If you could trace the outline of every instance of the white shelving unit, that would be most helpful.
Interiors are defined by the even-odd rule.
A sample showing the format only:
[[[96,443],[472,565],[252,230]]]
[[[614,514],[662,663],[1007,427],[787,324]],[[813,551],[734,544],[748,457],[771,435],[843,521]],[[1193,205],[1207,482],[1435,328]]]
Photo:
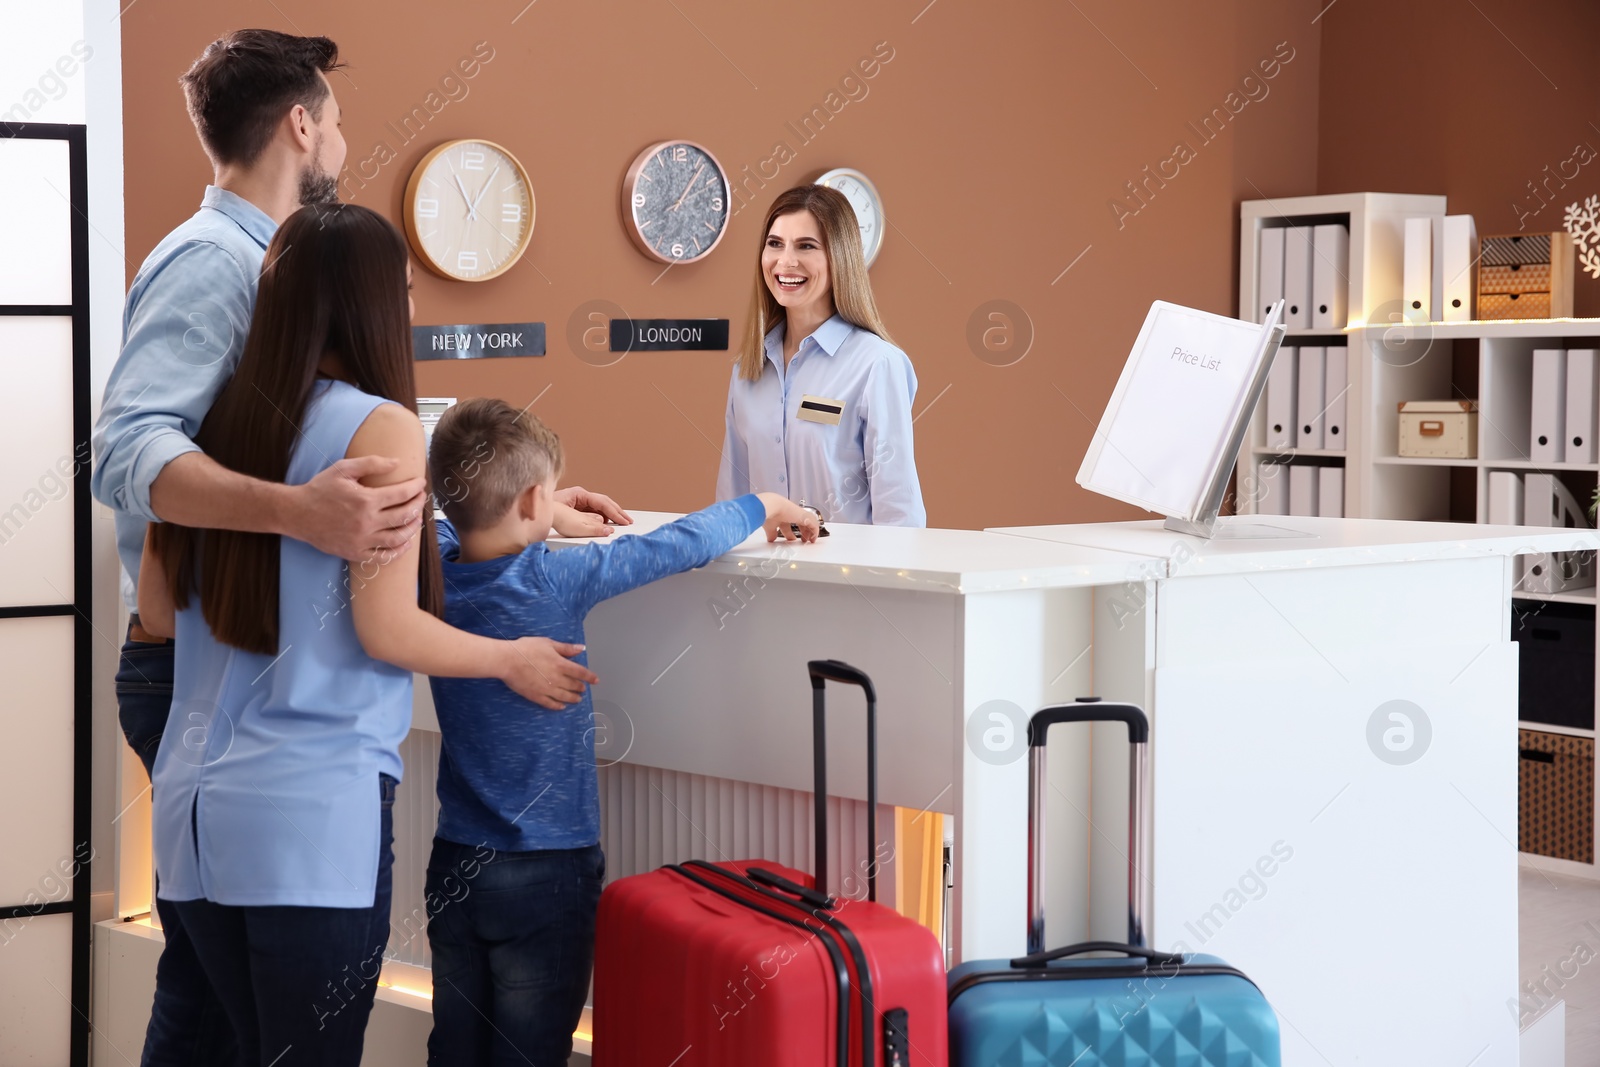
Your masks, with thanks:
[[[1299,451],[1267,447],[1265,400],[1254,418],[1238,467],[1238,511],[1253,513],[1254,502],[1244,490],[1264,463],[1342,463],[1345,469],[1344,513],[1347,517],[1487,522],[1489,472],[1496,470],[1556,473],[1581,502],[1588,502],[1600,477],[1600,463],[1542,464],[1529,459],[1532,351],[1536,348],[1600,348],[1600,319],[1509,320],[1411,324],[1403,320],[1400,303],[1404,218],[1445,214],[1445,198],[1365,193],[1246,202],[1241,206],[1240,317],[1259,320],[1255,303],[1259,233],[1264,226],[1330,221],[1330,217],[1347,216],[1350,225],[1349,326],[1338,332],[1291,331],[1284,344],[1346,344],[1349,370],[1346,451]],[[1479,405],[1478,457],[1469,459],[1425,459],[1398,456],[1398,405],[1403,400],[1476,399]],[[1522,860],[1531,866],[1600,880],[1600,866],[1525,853]],[[1515,599],[1596,607],[1595,587],[1554,594],[1513,591]],[[1595,740],[1596,730],[1522,721],[1520,728]],[[1595,820],[1596,857],[1600,859],[1600,813]]]
[[[1241,233],[1239,317],[1260,322],[1262,310],[1255,306],[1259,279],[1258,254],[1261,231],[1271,227],[1306,227],[1328,223],[1343,223],[1349,230],[1349,256],[1346,271],[1348,324],[1343,330],[1289,330],[1284,347],[1351,345],[1354,333],[1369,323],[1387,324],[1401,321],[1402,272],[1405,219],[1444,215],[1445,197],[1403,194],[1357,193],[1249,201],[1241,204]],[[1362,514],[1351,507],[1361,480],[1360,464],[1349,462],[1362,415],[1352,401],[1358,396],[1359,361],[1352,350],[1350,361],[1351,392],[1347,395],[1347,442],[1345,450],[1296,451],[1269,447],[1265,413],[1259,408],[1246,437],[1247,450],[1240,465],[1240,487],[1259,485],[1262,464],[1310,461],[1322,465],[1345,465],[1345,515]],[[1238,492],[1238,509],[1242,514],[1256,511],[1253,494]]]
[[[1580,501],[1586,503],[1595,491],[1600,463],[1535,463],[1528,457],[1531,402],[1531,354],[1535,348],[1579,348],[1600,346],[1600,318],[1418,324],[1407,336],[1375,326],[1352,331],[1352,353],[1359,347],[1364,371],[1360,402],[1365,418],[1365,433],[1351,435],[1352,464],[1363,469],[1358,496],[1346,501],[1351,513],[1371,517],[1488,521],[1488,475],[1495,470],[1556,473]],[[1397,456],[1396,404],[1403,399],[1477,399],[1479,404],[1478,458],[1464,460],[1424,460]],[[1522,862],[1534,867],[1600,880],[1600,865],[1525,853]],[[1595,587],[1551,594],[1514,590],[1515,599],[1596,607]],[[1596,730],[1525,721],[1519,727],[1544,733],[1595,739]],[[1596,809],[1595,840],[1600,847],[1600,811]]]

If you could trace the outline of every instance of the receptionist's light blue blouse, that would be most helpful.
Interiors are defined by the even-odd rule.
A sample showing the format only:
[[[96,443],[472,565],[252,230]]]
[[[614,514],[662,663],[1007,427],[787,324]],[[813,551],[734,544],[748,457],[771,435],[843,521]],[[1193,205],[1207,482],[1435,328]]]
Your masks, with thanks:
[[[729,500],[749,492],[771,491],[819,507],[828,522],[925,527],[926,517],[915,462],[911,410],[918,382],[907,354],[887,341],[834,315],[804,339],[785,371],[782,358],[785,324],[780,322],[765,338],[766,367],[759,381],[742,380],[736,363],[730,383],[717,500]],[[802,418],[802,406],[808,397],[840,410],[823,421]]]

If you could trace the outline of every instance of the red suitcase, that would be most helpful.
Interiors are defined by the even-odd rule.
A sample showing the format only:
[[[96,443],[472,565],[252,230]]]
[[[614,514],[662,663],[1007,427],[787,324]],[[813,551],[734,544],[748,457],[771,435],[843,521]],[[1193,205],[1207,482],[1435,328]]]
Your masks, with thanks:
[[[867,901],[831,897],[812,888],[827,881],[824,685],[828,679],[862,687],[867,699],[868,838],[876,842],[876,719],[874,686],[863,672],[837,660],[808,663],[813,692],[816,876],[757,860],[715,864],[692,860],[607,885],[599,905],[594,981],[593,1067],[714,1067],[718,1065],[782,1064],[798,1067],[942,1067],[947,1063],[946,980],[941,947],[929,929],[876,902],[876,858],[866,861]]]

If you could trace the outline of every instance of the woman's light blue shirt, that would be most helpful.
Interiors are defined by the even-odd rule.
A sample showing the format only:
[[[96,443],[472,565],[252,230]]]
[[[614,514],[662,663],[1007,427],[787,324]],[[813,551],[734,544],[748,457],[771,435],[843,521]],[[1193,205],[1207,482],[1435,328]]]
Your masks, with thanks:
[[[177,615],[174,699],[153,774],[154,838],[160,897],[171,900],[205,899],[222,904],[369,907],[373,904],[380,834],[379,773],[401,778],[400,744],[409,730],[412,710],[412,673],[367,656],[354,631],[347,564],[296,539],[280,538],[279,651],[276,657],[246,652],[217,642],[202,617],[198,595]],[[301,485],[344,456],[358,427],[382,401],[342,382],[324,381],[317,384],[285,481]]]
[[[803,340],[785,372],[782,355],[786,324],[780,323],[765,336],[766,366],[759,381],[745,381],[734,366],[728,394],[725,439],[717,486],[717,500],[732,499],[749,492],[770,491],[818,506],[830,522],[923,527],[927,521],[915,464],[911,411],[918,384],[910,359],[898,347],[834,315]],[[801,419],[801,402],[809,396],[842,406],[837,423]]]

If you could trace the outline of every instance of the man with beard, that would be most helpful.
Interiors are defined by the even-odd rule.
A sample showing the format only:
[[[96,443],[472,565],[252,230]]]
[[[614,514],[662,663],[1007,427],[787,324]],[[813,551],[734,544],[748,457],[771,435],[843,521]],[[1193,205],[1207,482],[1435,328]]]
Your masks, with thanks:
[[[294,537],[332,555],[360,563],[401,547],[417,534],[426,500],[423,479],[368,489],[359,480],[391,472],[396,461],[375,457],[339,461],[304,485],[292,486],[250,478],[208,459],[192,439],[237,363],[248,332],[265,250],[279,224],[302,205],[332,201],[347,149],[340,130],[341,113],[327,76],[341,66],[333,40],[241,29],[212,42],[181,78],[190,116],[215,173],[198,212],[165,237],[144,261],[126,297],[123,349],[109,379],[94,436],[93,494],[114,511],[125,601],[131,616],[116,680],[120,724],[131,747],[151,772],[171,706],[175,646],[140,626],[135,595],[146,523],[160,521]],[[157,900],[165,936],[142,1066],[234,1063],[238,1055],[233,1033],[172,908]],[[533,654],[548,687],[543,704],[555,710],[576,701],[595,675],[569,659],[580,647],[544,642]],[[628,521],[610,499],[577,491],[566,498],[564,533],[596,533],[606,518]],[[202,737],[212,714],[190,713]]]

